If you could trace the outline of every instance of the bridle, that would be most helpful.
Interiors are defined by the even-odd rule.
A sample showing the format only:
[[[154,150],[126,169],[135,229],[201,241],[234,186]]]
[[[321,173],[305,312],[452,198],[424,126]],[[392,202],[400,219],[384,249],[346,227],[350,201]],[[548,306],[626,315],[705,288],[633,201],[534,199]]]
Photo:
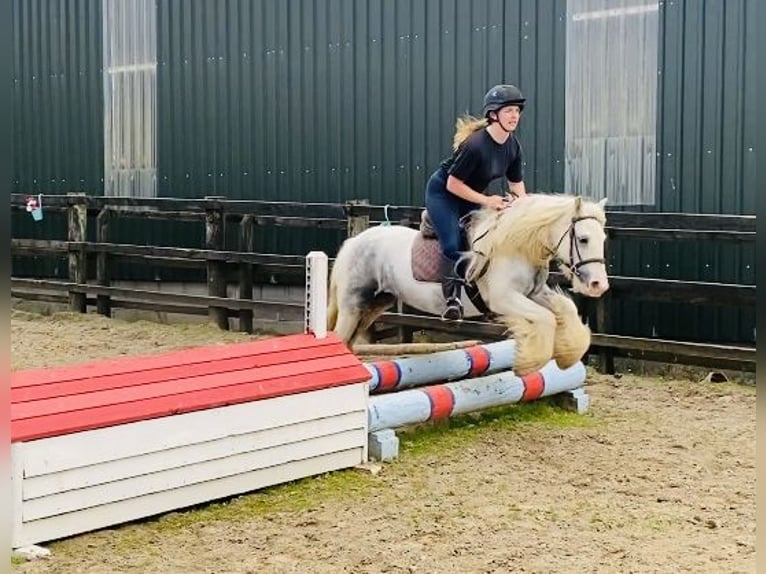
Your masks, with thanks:
[[[598,263],[605,264],[605,258],[593,258],[583,259],[579,249],[579,245],[576,239],[575,227],[578,222],[589,219],[599,220],[596,216],[590,215],[585,216],[577,216],[573,217],[569,226],[564,232],[553,250],[550,250],[550,255],[555,258],[559,248],[568,234],[570,241],[570,250],[569,263],[560,262],[560,266],[565,268],[569,273],[574,275],[581,279],[581,275],[580,268],[591,263]],[[577,257],[577,261],[575,261],[575,252]]]
[[[569,273],[574,275],[581,279],[581,275],[580,268],[591,263],[606,263],[605,258],[593,258],[583,259],[576,238],[575,227],[578,222],[589,219],[594,219],[600,222],[598,217],[591,215],[580,215],[572,217],[569,227],[565,231],[557,243],[554,249],[547,248],[549,252],[549,257],[557,259],[556,254],[563,241],[568,235],[570,240],[570,256],[568,264],[559,260],[560,266],[565,268]],[[483,256],[485,259],[482,266],[476,275],[474,281],[484,276],[488,269],[490,261],[487,259],[485,254],[475,249],[474,244],[488,233],[491,229],[487,229],[480,235],[472,240],[471,247],[471,251],[476,254]],[[465,215],[460,224],[468,217]],[[577,262],[574,258],[575,252],[577,256]],[[496,213],[499,217],[500,212]]]

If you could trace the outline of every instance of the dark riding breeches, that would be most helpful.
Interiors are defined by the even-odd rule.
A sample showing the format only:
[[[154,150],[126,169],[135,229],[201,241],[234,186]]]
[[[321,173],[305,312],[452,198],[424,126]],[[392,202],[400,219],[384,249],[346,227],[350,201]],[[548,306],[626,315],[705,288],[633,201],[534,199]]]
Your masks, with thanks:
[[[460,224],[461,218],[477,207],[473,204],[454,195],[446,189],[447,174],[445,170],[438,168],[429,179],[426,187],[425,202],[427,211],[440,243],[443,255],[454,263],[459,259],[461,251],[465,251],[464,241]]]

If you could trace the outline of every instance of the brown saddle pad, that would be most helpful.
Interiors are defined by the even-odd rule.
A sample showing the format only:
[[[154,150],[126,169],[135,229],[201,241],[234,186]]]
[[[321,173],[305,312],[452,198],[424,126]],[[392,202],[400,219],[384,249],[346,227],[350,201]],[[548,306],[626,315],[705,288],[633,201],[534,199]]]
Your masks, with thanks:
[[[440,270],[441,250],[438,240],[434,238],[426,238],[420,232],[416,237],[413,243],[411,252],[412,264],[412,272],[415,279],[419,281],[432,282],[441,282],[441,276]]]
[[[441,282],[441,276],[440,269],[441,251],[440,246],[435,232],[425,209],[421,214],[420,232],[414,240],[411,252],[412,266],[412,272],[415,279],[419,281],[432,282]]]

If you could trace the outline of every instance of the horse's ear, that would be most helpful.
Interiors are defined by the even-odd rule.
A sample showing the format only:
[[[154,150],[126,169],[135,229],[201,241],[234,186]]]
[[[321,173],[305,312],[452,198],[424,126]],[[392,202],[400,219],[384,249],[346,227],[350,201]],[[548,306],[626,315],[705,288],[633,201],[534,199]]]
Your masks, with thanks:
[[[582,203],[582,197],[580,196],[576,196],[575,199],[575,213],[579,213],[581,209]]]
[[[607,203],[607,197],[605,197],[599,201],[598,204],[601,209],[604,210],[605,206]]]

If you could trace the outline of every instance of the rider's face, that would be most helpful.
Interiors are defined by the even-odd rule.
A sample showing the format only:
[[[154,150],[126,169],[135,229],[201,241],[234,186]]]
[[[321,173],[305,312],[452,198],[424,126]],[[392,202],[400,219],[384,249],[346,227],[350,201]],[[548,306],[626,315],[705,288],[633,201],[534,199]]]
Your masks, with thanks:
[[[522,113],[520,107],[517,105],[508,105],[497,111],[497,118],[503,127],[509,131],[513,131],[516,129]]]

